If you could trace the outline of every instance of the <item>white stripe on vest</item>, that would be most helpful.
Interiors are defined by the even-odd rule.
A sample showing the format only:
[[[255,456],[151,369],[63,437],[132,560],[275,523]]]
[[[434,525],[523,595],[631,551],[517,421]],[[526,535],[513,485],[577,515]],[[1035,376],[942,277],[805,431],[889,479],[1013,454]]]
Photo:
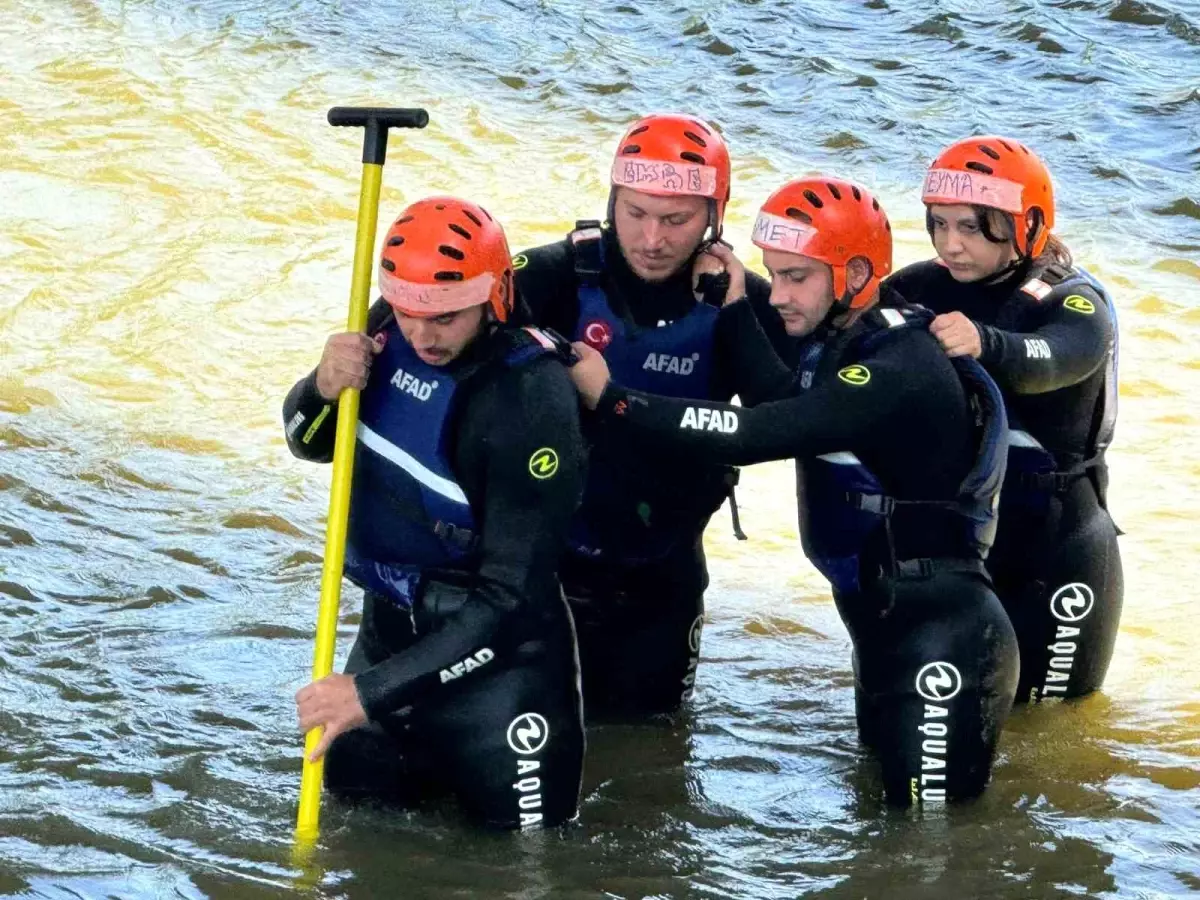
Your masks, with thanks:
[[[366,446],[403,469],[410,475],[422,484],[452,501],[466,505],[468,501],[464,493],[456,483],[440,476],[423,466],[419,461],[360,422],[357,431],[357,437]]]
[[[859,459],[854,453],[847,451],[839,451],[820,455],[817,458],[836,465],[849,465],[853,466],[862,465]]]
[[[1010,447],[1019,447],[1043,449],[1042,444],[1026,431],[1014,429],[1008,430],[1008,443]]]

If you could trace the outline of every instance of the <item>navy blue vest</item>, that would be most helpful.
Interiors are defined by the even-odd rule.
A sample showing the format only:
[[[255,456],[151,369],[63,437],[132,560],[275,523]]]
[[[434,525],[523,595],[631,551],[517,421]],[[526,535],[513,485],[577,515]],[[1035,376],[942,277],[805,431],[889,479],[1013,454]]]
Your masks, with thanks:
[[[995,382],[973,358],[955,358],[953,363],[981,423],[978,456],[952,500],[900,500],[889,497],[876,476],[851,452],[845,451],[796,460],[801,540],[807,556],[840,594],[859,591],[859,560],[869,537],[883,525],[890,546],[893,518],[899,526],[907,509],[943,509],[962,523],[959,544],[968,561],[977,562],[979,571],[995,537],[998,499],[1004,473],[1007,424],[1002,396]],[[927,328],[933,315],[920,308],[885,308],[868,313],[880,327],[868,331],[847,348],[845,359],[849,361],[864,356],[878,343],[902,328]],[[802,354],[799,391],[808,390],[825,343],[815,340]],[[893,575],[928,574],[944,560],[893,560]]]
[[[1105,314],[1109,316],[1113,331],[1113,349],[1104,366],[1104,385],[1093,420],[1096,424],[1093,439],[1082,461],[1069,467],[1060,467],[1052,453],[1016,421],[1012,421],[1009,436],[1008,467],[1002,497],[1001,510],[1046,510],[1053,494],[1063,491],[1075,478],[1102,467],[1105,451],[1111,443],[1115,429],[1118,400],[1118,326],[1115,306],[1110,295],[1098,281],[1083,269],[1076,267],[1067,273],[1066,277],[1056,281],[1043,276],[1027,282],[1022,290],[1035,299],[1030,301],[1039,305],[1060,304],[1079,286],[1088,286],[1101,298]],[[1098,482],[1097,487],[1103,497],[1104,486]]]
[[[614,381],[630,389],[672,397],[703,399],[709,397],[712,372],[714,335],[718,312],[715,307],[699,302],[683,317],[659,327],[640,327],[614,314],[599,283],[604,266],[603,240],[598,228],[573,232],[580,313],[573,340],[589,343],[602,351]]]
[[[660,559],[684,541],[692,542],[728,493],[727,469],[719,466],[699,470],[682,460],[647,464],[647,454],[626,441],[610,440],[599,434],[589,454],[588,476],[581,506],[572,525],[569,544],[572,552],[585,558],[635,565]],[[672,397],[703,399],[710,397],[717,308],[698,302],[685,316],[659,327],[640,327],[614,313],[600,284],[604,266],[604,242],[598,223],[579,223],[572,235],[580,312],[573,337],[602,351],[614,381],[629,388]]]
[[[403,608],[410,609],[419,592],[424,570],[435,568],[469,568],[476,549],[476,525],[469,501],[454,477],[449,458],[452,422],[456,404],[466,382],[490,367],[488,362],[451,376],[444,369],[423,363],[404,338],[393,320],[383,330],[387,344],[373,362],[368,383],[361,396],[344,572],[356,585],[385,596]],[[510,368],[554,352],[551,340],[532,330],[496,362]]]

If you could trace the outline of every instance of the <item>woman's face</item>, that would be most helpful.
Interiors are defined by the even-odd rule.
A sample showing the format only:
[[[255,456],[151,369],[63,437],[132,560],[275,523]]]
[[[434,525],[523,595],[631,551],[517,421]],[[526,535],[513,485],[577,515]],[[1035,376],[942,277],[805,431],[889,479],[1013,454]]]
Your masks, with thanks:
[[[962,282],[973,282],[993,276],[1017,257],[1011,239],[1001,243],[992,242],[983,233],[975,208],[969,205],[931,205],[929,209],[933,225],[932,238],[936,252],[955,280]],[[997,214],[992,216],[990,223],[992,233],[998,236],[1011,234],[1011,226],[1005,216]]]

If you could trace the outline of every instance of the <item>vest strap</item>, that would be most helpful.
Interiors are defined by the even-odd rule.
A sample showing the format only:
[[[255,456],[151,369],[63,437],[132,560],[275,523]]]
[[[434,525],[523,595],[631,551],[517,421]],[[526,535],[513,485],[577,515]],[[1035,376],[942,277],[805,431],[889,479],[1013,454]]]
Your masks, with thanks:
[[[748,539],[741,526],[739,508],[736,493],[736,487],[740,481],[740,469],[733,466],[724,472],[724,481],[728,488],[728,496],[730,507],[733,534],[737,540],[743,541]]]
[[[1042,473],[1021,473],[1018,477],[1022,487],[1040,492],[1059,494],[1063,493],[1078,479],[1086,476],[1094,469],[1100,466],[1102,462],[1102,454],[1097,454],[1068,469],[1061,471]]]
[[[856,510],[863,511],[883,516],[890,516],[894,512],[897,501],[889,496],[878,494],[868,494],[857,492],[847,492],[846,498],[851,507]]]
[[[574,271],[580,282],[587,284],[597,284],[604,268],[602,244],[603,234],[601,223],[597,220],[578,220],[573,231],[568,235],[574,250]]]
[[[983,561],[974,559],[947,557],[945,558],[923,558],[900,560],[896,561],[894,577],[898,579],[911,580],[927,579],[941,573],[974,574],[990,579]]]
[[[457,526],[446,521],[438,520],[433,527],[433,532],[438,538],[450,544],[456,549],[465,553],[470,553],[475,549],[479,541],[479,535],[472,529]]]

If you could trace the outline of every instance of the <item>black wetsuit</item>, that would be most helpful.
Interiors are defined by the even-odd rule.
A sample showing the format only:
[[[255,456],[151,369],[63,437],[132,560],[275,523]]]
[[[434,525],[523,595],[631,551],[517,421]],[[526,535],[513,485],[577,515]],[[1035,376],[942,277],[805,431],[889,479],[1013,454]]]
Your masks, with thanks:
[[[327,787],[346,796],[370,795],[405,804],[446,789],[454,793],[471,817],[490,826],[508,828],[558,825],[576,815],[584,745],[577,653],[571,617],[556,574],[567,525],[579,501],[583,482],[584,450],[578,422],[578,400],[560,361],[549,355],[512,369],[495,363],[521,330],[499,329],[480,339],[437,375],[456,380],[456,402],[442,433],[451,436],[446,457],[477,524],[474,549],[463,563],[426,572],[424,585],[406,610],[375,589],[365,591],[361,628],[347,665],[371,724],[338,737],[329,750],[325,772]],[[291,451],[302,459],[330,461],[337,415],[321,413],[328,404],[316,393],[314,372],[296,384],[283,404]],[[376,475],[385,461],[366,445],[361,423],[352,491],[382,491],[386,483]],[[391,318],[379,304],[372,310],[371,334]],[[370,378],[387,377],[377,360]],[[553,469],[544,448],[552,448],[557,461]],[[389,340],[404,340],[393,326]]]
[[[1100,688],[1112,657],[1122,607],[1123,579],[1115,526],[1104,505],[1108,473],[1100,440],[1107,395],[1116,374],[1109,370],[1115,339],[1114,321],[1106,312],[1106,302],[1092,286],[1072,279],[1073,271],[1036,270],[1027,262],[996,283],[957,283],[945,268],[931,261],[911,265],[888,280],[906,299],[940,314],[958,310],[975,322],[981,333],[981,364],[992,374],[1004,394],[1012,430],[1021,440],[1031,437],[1052,455],[1056,472],[1037,475],[1019,472],[1012,456],[1002,498],[998,536],[988,562],[999,595],[1017,631],[1021,652],[1021,678],[1017,700],[1080,696]]]
[[[654,516],[671,510],[676,538],[668,552],[653,560],[593,559],[576,551],[565,554],[560,572],[578,629],[585,698],[589,712],[657,712],[673,710],[690,695],[696,674],[708,576],[702,539],[707,522],[728,491],[725,479],[734,474],[715,466],[699,466],[679,454],[647,455],[631,462],[655,480]],[[611,230],[604,230],[604,269],[599,283],[614,314],[638,327],[652,329],[681,319],[696,307],[690,263],[664,282],[648,283],[637,276],[626,264]],[[526,251],[515,258],[517,288],[535,323],[571,337],[578,330],[581,309],[575,247],[569,239]],[[738,394],[747,405],[772,395],[770,386],[751,385],[743,375],[750,363],[740,321],[723,309],[716,315],[708,396],[723,402]],[[780,354],[787,354],[790,344],[777,313],[769,307],[769,283],[748,272],[747,291],[750,302]],[[618,496],[614,504],[638,508],[640,496]],[[615,494],[630,495],[638,488],[620,484],[603,488]],[[609,449],[594,441],[592,460]],[[588,518],[587,499],[579,517]]]
[[[859,732],[881,759],[888,800],[900,804],[976,795],[987,783],[995,744],[1012,702],[1017,679],[1017,651],[1012,629],[982,567],[980,547],[964,539],[961,519],[936,506],[905,506],[905,501],[939,501],[954,498],[976,457],[980,441],[963,383],[928,331],[906,328],[864,350],[862,336],[871,326],[865,317],[844,331],[834,334],[812,372],[810,388],[797,383],[794,396],[750,409],[647,395],[609,384],[597,409],[607,428],[618,429],[630,440],[673,447],[699,459],[743,465],[798,456],[801,477],[814,461],[854,454],[897,503],[888,526],[881,522],[865,538],[855,571],[843,579],[855,587],[834,589],[834,600],[854,642]],[[811,507],[826,484],[810,477],[800,480],[801,534],[807,556],[816,559],[815,545],[842,540],[840,527],[815,520]],[[945,703],[933,703],[922,679],[933,678],[934,698],[947,665],[957,670],[957,687],[947,679]],[[763,340],[761,360],[777,366]],[[993,491],[998,490],[1000,468],[996,466]]]

